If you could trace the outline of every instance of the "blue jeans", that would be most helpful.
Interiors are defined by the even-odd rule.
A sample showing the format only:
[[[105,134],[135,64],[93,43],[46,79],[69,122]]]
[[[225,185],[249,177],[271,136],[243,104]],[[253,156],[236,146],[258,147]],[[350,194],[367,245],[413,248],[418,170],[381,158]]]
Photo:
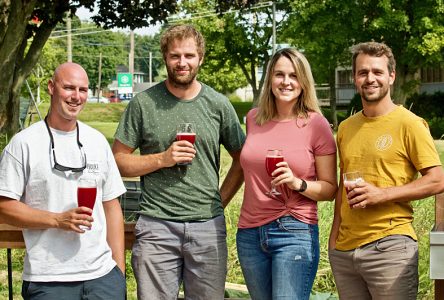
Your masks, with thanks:
[[[294,300],[309,299],[312,287],[319,263],[319,242],[318,225],[312,225],[304,223],[290,216],[284,216],[270,223],[259,227],[246,229],[239,229],[237,233],[237,247],[239,260],[249,293],[253,300],[288,299]]]

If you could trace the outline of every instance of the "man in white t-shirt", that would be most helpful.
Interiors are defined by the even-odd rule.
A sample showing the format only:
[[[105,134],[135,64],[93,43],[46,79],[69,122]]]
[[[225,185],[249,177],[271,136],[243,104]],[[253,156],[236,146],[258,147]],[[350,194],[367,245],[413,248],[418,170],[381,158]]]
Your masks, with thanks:
[[[44,121],[38,122],[15,135],[3,151],[0,160],[0,218],[1,222],[22,228],[26,247],[26,255],[24,261],[22,295],[24,299],[66,300],[89,299],[124,299],[126,288],[124,273],[125,267],[123,217],[120,205],[116,198],[126,191],[107,141],[101,133],[81,122],[77,121],[78,115],[86,103],[88,91],[88,77],[85,71],[80,65],[73,63],[64,63],[57,68],[48,83],[48,88],[51,99],[50,111]],[[92,189],[94,203],[90,208],[78,205],[78,183],[81,178],[92,180],[96,186],[95,197]]]

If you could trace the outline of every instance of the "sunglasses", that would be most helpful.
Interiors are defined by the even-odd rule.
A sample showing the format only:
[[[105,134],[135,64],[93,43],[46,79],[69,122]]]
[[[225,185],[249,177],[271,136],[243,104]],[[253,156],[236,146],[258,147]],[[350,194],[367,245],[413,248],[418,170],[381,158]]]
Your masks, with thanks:
[[[71,171],[76,173],[81,172],[86,168],[87,163],[86,154],[83,149],[83,146],[79,139],[79,127],[77,121],[76,123],[77,139],[77,143],[81,153],[84,164],[82,167],[70,167],[64,166],[58,163],[56,159],[54,139],[52,133],[50,129],[47,121],[47,117],[45,117],[44,121],[48,131],[50,138],[52,151],[54,160],[54,164],[53,168],[59,171],[65,172],[67,171]]]

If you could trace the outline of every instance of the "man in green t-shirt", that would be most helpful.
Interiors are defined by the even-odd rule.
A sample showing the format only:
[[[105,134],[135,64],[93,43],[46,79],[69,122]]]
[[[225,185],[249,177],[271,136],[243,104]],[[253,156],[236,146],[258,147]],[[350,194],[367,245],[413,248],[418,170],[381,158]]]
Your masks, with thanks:
[[[166,80],[147,90],[138,94],[130,101],[116,131],[113,151],[122,176],[140,176],[142,191],[140,202],[140,215],[136,227],[136,240],[133,247],[132,264],[138,285],[137,289],[138,299],[176,299],[183,281],[186,299],[223,299],[227,264],[226,230],[223,210],[242,184],[243,178],[239,157],[245,138],[234,109],[228,99],[196,79],[199,68],[203,61],[205,49],[203,36],[190,25],[176,25],[166,29],[161,38],[161,49],[168,73]],[[234,160],[220,189],[219,187],[220,145],[224,146]],[[195,133],[195,141],[176,140],[176,127],[181,123],[191,123]],[[132,153],[139,147],[140,155]]]
[[[337,137],[341,179],[335,206],[335,212],[329,244],[329,257],[340,299],[369,299],[416,300],[418,284],[418,253],[417,238],[412,226],[413,210],[410,201],[424,198],[444,191],[444,176],[440,161],[426,122],[406,109],[393,103],[390,94],[390,86],[394,83],[396,66],[394,57],[390,48],[384,44],[373,42],[359,44],[353,47],[353,74],[356,87],[361,96],[363,109],[340,124]],[[361,179],[344,182],[342,174],[357,171],[361,173]],[[422,175],[418,179],[418,171]]]

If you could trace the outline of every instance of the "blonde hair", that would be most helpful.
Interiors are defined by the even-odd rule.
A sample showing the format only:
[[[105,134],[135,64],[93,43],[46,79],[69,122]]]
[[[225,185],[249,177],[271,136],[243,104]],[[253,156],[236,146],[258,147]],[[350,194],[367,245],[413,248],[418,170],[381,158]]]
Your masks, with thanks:
[[[297,79],[301,87],[302,91],[293,107],[293,112],[295,116],[302,116],[308,119],[308,113],[313,112],[322,113],[319,107],[316,92],[314,85],[314,81],[309,63],[303,54],[293,48],[283,48],[275,53],[271,59],[267,67],[266,76],[258,104],[258,111],[255,117],[255,120],[258,125],[262,125],[274,118],[277,114],[277,110],[275,100],[275,96],[272,91],[272,79],[275,66],[278,60],[282,57],[288,58],[291,62],[294,68]]]

